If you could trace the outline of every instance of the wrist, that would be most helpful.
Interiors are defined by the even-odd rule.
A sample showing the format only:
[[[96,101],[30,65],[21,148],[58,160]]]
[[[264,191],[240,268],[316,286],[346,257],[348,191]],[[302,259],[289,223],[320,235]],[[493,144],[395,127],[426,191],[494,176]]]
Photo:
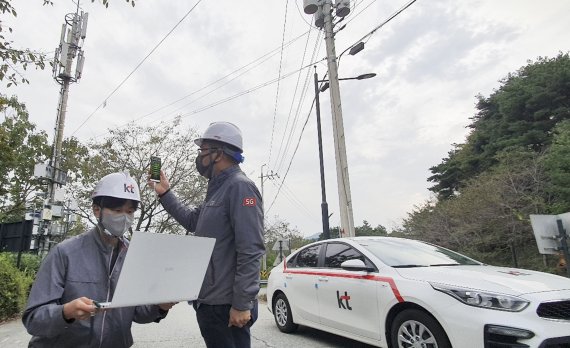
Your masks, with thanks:
[[[170,192],[170,188],[166,189],[163,193],[157,195],[159,196],[157,197],[161,198],[169,192]]]
[[[76,320],[73,318],[68,319],[66,316],[65,311],[65,305],[63,305],[62,308],[61,314],[62,312],[62,317],[66,323],[72,323]]]

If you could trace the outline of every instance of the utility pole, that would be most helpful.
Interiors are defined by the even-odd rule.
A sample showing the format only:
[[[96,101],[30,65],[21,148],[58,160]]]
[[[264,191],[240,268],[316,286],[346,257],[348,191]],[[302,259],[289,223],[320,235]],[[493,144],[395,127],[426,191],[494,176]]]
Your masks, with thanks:
[[[261,167],[260,173],[261,189],[261,195],[263,200],[264,198],[264,179],[266,178],[271,179],[275,177],[279,177],[277,174],[272,171],[269,173],[264,175],[263,172],[263,167],[267,165],[268,164],[263,164]],[[267,258],[266,254],[264,254],[262,260],[262,270],[265,271],[267,270]],[[263,204],[264,222],[265,220],[265,205]]]
[[[59,225],[51,219],[53,211],[53,217],[62,217],[63,206],[61,202],[64,198],[58,192],[57,188],[66,184],[67,178],[67,173],[62,167],[62,145],[70,84],[80,80],[84,63],[84,54],[81,47],[86,36],[88,14],[83,12],[79,13],[79,2],[78,0],[76,12],[65,15],[65,22],[62,26],[60,41],[55,53],[53,68],[53,77],[61,86],[59,96],[51,157],[48,165],[37,163],[34,172],[34,176],[46,180],[48,185],[46,197],[42,211],[47,213],[50,219],[44,219],[44,225],[39,229],[38,251],[41,252],[47,242],[49,247],[49,236],[63,232]],[[44,230],[47,236],[43,235]]]
[[[328,71],[330,83],[330,88],[331,108],[333,123],[333,134],[335,149],[335,155],[337,170],[337,178],[341,223],[340,232],[342,237],[351,237],[355,236],[351,194],[345,140],[340,92],[337,61],[331,12],[332,12],[331,0],[325,0],[319,3],[319,10],[322,6],[322,11],[324,22],[325,39],[327,54]]]
[[[320,106],[320,100],[319,96],[320,92],[318,84],[319,80],[315,65],[314,79],[315,95],[315,102],[317,123],[318,137],[319,159],[320,174],[321,190],[321,196],[322,200],[321,205],[321,214],[323,233],[323,239],[325,240],[330,239],[329,217],[328,214],[328,204],[326,198],[326,188],[324,172],[324,161],[323,156],[322,135],[321,127]]]

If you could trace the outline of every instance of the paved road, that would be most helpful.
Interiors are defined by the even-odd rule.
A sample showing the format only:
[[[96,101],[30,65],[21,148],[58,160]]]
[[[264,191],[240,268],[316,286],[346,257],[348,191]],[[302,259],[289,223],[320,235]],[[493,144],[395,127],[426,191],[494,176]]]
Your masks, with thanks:
[[[185,303],[180,303],[173,308],[165,319],[158,324],[133,324],[134,348],[171,348],[184,347],[201,348],[205,347],[200,334],[193,309]],[[264,303],[260,303],[260,311],[258,320],[252,329],[252,348],[277,348],[281,347],[292,348],[335,348],[348,347],[369,348],[370,346],[302,326],[295,334],[283,334],[276,327],[272,316],[267,309]],[[26,348],[30,337],[25,330],[19,319],[11,322],[0,325],[0,348]]]

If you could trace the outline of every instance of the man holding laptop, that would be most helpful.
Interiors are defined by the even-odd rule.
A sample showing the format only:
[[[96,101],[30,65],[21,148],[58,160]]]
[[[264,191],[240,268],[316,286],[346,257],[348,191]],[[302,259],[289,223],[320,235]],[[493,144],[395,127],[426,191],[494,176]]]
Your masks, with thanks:
[[[244,174],[239,165],[243,160],[242,132],[233,124],[228,122],[213,122],[195,143],[199,146],[196,164],[197,171],[209,180],[205,201],[200,206],[190,209],[182,205],[174,194],[170,190],[170,185],[164,173],[160,172],[160,183],[149,182],[155,189],[165,210],[189,231],[195,232],[195,236],[216,238],[216,242],[198,300],[193,302],[202,335],[208,348],[247,348],[251,346],[250,327],[257,318],[257,297],[259,286],[260,259],[265,252],[263,233],[263,213],[261,196],[254,183]]]
[[[158,322],[165,317],[173,303],[115,308],[98,312],[93,301],[108,301],[112,299],[128,248],[129,243],[123,236],[133,222],[134,214],[140,202],[140,195],[138,185],[127,173],[113,173],[101,178],[92,195],[94,215],[99,223],[89,231],[60,243],[53,248],[43,262],[35,279],[22,320],[28,332],[33,336],[28,347],[130,347],[133,343],[131,332],[131,322],[143,323]]]

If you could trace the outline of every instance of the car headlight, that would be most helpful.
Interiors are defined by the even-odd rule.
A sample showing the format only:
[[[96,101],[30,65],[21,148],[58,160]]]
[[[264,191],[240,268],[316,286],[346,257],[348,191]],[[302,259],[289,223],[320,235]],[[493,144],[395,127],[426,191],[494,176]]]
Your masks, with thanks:
[[[526,308],[529,304],[529,302],[521,298],[514,296],[496,293],[482,291],[439,284],[430,283],[434,289],[440,291],[453,297],[465,304],[476,307],[507,311],[515,312],[519,312]]]

